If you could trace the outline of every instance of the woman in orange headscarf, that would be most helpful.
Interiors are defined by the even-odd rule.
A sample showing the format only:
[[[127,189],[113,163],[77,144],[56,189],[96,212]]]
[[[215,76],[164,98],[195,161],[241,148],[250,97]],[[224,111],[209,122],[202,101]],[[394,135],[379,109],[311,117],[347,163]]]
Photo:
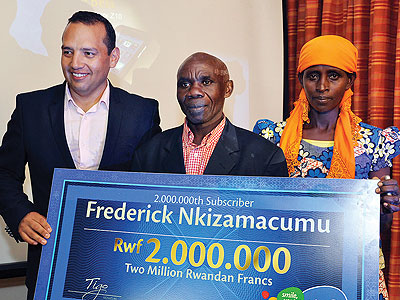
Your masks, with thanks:
[[[364,123],[351,110],[351,88],[356,77],[358,52],[355,46],[345,38],[333,35],[327,35],[315,38],[306,43],[301,49],[298,68],[298,78],[303,88],[287,121],[281,122],[275,122],[268,120],[259,120],[254,127],[254,131],[277,144],[283,149],[288,164],[289,176],[294,177],[333,178],[381,178],[376,192],[381,194],[382,214],[399,210],[399,188],[396,180],[390,179],[390,168],[394,157],[400,154],[400,132],[395,126],[383,130]],[[380,290],[382,299],[387,299],[387,292],[382,278],[384,273],[380,272]]]

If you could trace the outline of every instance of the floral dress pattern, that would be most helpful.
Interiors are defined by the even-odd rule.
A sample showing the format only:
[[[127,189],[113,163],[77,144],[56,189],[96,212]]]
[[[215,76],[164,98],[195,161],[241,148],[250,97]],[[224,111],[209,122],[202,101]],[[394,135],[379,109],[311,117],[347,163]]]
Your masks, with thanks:
[[[365,179],[369,178],[369,172],[379,170],[386,167],[392,167],[392,159],[400,154],[400,130],[396,127],[389,127],[383,130],[365,123],[360,123],[360,133],[362,137],[358,142],[358,146],[354,147],[355,163],[355,179]],[[320,147],[309,143],[304,140],[301,140],[299,151],[298,159],[300,163],[295,169],[294,173],[290,174],[290,177],[301,177],[324,178],[328,175],[333,154],[333,147]],[[258,134],[271,141],[279,146],[282,133],[286,123],[285,121],[279,122],[264,119],[258,121],[254,127],[253,131]],[[384,267],[384,261],[382,251],[380,252],[379,289],[379,299],[384,300],[388,299],[388,295],[382,270]]]
[[[394,125],[383,130],[365,123],[360,123],[360,133],[362,137],[358,142],[358,144],[354,149],[356,168],[355,175],[355,179],[367,179],[370,171],[376,171],[386,167],[392,167],[392,159],[400,154],[400,132]],[[333,147],[321,147],[313,145],[301,139],[298,159],[301,163],[295,169],[294,173],[290,174],[290,177],[301,177],[324,178],[328,175],[333,154]],[[253,130],[256,133],[278,145],[286,122],[275,122],[265,119],[257,122]]]

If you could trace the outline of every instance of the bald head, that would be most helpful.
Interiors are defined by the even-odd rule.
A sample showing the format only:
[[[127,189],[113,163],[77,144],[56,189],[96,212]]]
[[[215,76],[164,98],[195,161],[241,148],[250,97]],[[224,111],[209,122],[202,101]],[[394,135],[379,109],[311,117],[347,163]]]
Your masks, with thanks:
[[[221,60],[216,57],[206,53],[198,52],[188,57],[180,66],[177,73],[177,98],[182,110],[186,116],[187,123],[195,135],[195,139],[200,136],[201,137],[209,132],[219,124],[224,117],[223,110],[225,99],[230,96],[233,90],[233,82],[229,78],[229,74],[226,66]]]
[[[229,72],[227,67],[223,61],[216,57],[207,53],[202,52],[198,52],[191,55],[187,58],[184,61],[181,65],[178,70],[177,75],[179,78],[180,71],[188,64],[198,63],[202,63],[206,64],[210,66],[214,69],[214,74],[222,77],[223,81],[228,81],[229,79]]]

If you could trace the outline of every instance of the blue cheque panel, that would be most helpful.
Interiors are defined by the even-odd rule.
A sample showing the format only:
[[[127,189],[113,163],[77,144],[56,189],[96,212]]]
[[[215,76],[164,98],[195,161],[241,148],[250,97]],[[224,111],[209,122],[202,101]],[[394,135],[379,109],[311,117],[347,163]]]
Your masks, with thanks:
[[[265,299],[274,300],[311,299],[378,299],[379,196],[374,193],[377,180],[353,180],[181,175],[69,170],[57,169],[54,176],[49,209],[48,220],[53,229],[52,236],[43,248],[35,299],[129,299],[134,300],[217,299],[242,300]]]

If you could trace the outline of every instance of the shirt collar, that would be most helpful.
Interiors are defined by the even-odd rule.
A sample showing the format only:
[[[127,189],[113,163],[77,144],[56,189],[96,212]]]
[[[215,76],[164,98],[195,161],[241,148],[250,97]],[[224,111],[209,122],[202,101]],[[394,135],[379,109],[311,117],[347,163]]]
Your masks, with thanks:
[[[226,117],[224,116],[220,123],[209,133],[203,138],[200,145],[196,145],[196,147],[198,147],[206,145],[212,142],[215,138],[219,139],[226,122]],[[193,132],[190,129],[187,123],[187,119],[185,118],[183,133],[182,139],[184,144],[193,144],[194,136]]]
[[[107,85],[98,103],[102,103],[105,105],[106,109],[109,109],[110,89],[108,79],[107,81]],[[66,109],[68,105],[71,104],[77,108],[79,108],[79,107],[74,100],[71,95],[68,83],[66,81],[65,90],[65,107]]]

